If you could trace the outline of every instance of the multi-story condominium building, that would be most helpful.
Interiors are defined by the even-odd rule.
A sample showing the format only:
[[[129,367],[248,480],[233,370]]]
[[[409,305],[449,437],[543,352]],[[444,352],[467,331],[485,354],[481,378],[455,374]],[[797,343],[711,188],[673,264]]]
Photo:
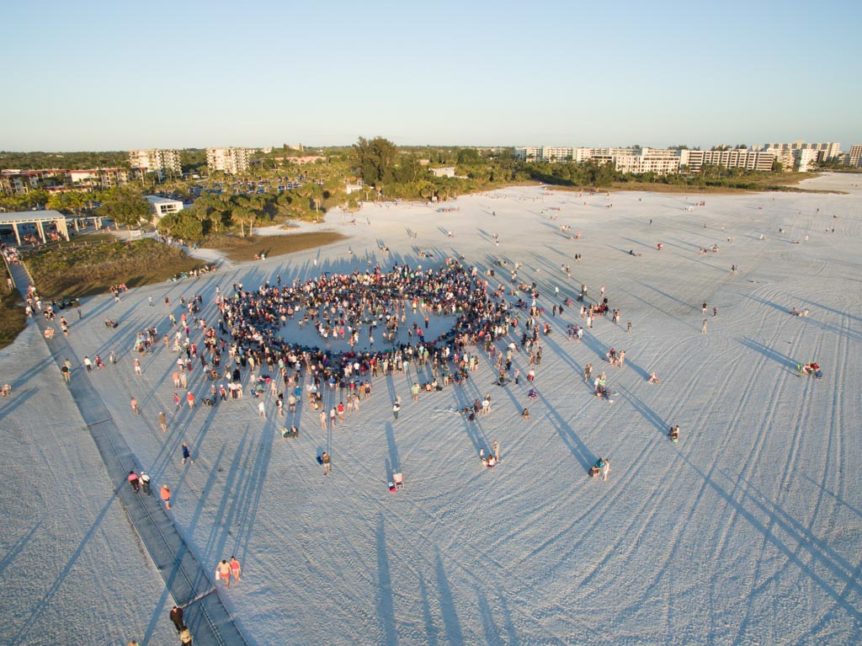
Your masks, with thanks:
[[[849,153],[848,160],[849,165],[854,168],[862,166],[862,144],[858,144],[856,145],[852,145]]]
[[[96,170],[96,178],[101,189],[107,189],[128,183],[129,177],[128,171],[122,168],[102,168]]]
[[[249,149],[228,147],[230,148],[207,148],[207,165],[210,172],[219,171],[231,174],[237,174],[245,172],[248,169],[250,157],[254,151]]]
[[[727,168],[740,168],[748,170],[765,171],[771,171],[775,158],[775,154],[742,149],[702,151],[682,149],[680,153],[680,166],[685,166],[690,173],[696,173],[702,170],[703,165],[712,165]]]
[[[786,172],[790,172],[794,170],[796,165],[796,161],[794,155],[794,151],[790,149],[779,149],[774,148],[770,149],[767,149],[768,152],[775,155],[777,160]]]
[[[680,169],[693,174],[701,171],[704,161],[704,155],[705,151],[696,150],[683,149],[679,151],[680,155]]]
[[[573,159],[578,162],[591,161],[601,164],[606,163],[612,163],[618,172],[638,174],[644,173],[671,174],[679,172],[680,158],[677,150],[669,149],[643,148],[637,147],[627,148],[616,147],[612,148],[576,148],[573,154]]]
[[[770,143],[754,146],[753,149],[772,153],[777,155],[788,152],[795,155],[797,150],[815,150],[817,153],[817,161],[825,161],[841,156],[841,144],[836,142],[820,143],[808,143],[800,141],[791,143]]]
[[[567,161],[573,159],[573,148],[569,147],[542,147],[542,151],[541,156],[544,161]]]
[[[553,147],[525,147],[516,149],[516,154],[519,159],[533,161],[540,159],[548,161],[560,161],[571,160],[579,163],[590,161],[600,164],[611,163],[617,172],[633,174],[653,173],[662,175],[679,173],[682,166],[690,173],[699,173],[704,165],[715,165],[727,168],[741,168],[749,170],[770,171],[776,158],[774,153],[743,149],[708,151],[649,148],[650,147],[577,147],[573,148]],[[789,167],[794,167],[793,152],[789,151]],[[813,148],[815,154],[821,154]]]
[[[636,150],[632,148],[616,147],[593,148],[589,147],[579,147],[574,150],[573,156],[575,161],[582,162],[592,160],[602,163],[612,161],[616,158],[632,156]]]
[[[641,148],[637,160],[637,170],[632,171],[636,173],[653,173],[661,175],[670,174],[675,174],[679,172],[680,160],[679,151],[674,149],[665,149]]]
[[[69,170],[63,171],[63,178],[65,185],[81,189],[108,189],[128,182],[128,171],[120,168],[99,168],[95,169]]]
[[[121,168],[99,168],[95,169],[39,169],[26,171],[7,169],[0,172],[0,191],[7,195],[23,194],[35,189],[43,189],[51,191],[106,189],[127,183],[128,179],[128,171]]]
[[[811,148],[803,148],[794,151],[794,158],[796,163],[796,167],[799,172],[808,172],[814,169],[817,162],[821,159],[820,155],[821,151]]]
[[[173,173],[177,175],[181,174],[181,163],[180,154],[178,150],[156,149],[149,149],[145,150],[131,150],[129,153],[129,164],[132,169],[140,173],[154,172],[162,176],[168,172]]]
[[[515,149],[515,157],[520,160],[525,161],[535,161],[542,158],[542,147],[520,147]]]
[[[0,190],[7,195],[12,195],[25,194],[34,189],[39,188],[41,177],[38,171],[25,171],[14,169],[5,169],[0,172]]]

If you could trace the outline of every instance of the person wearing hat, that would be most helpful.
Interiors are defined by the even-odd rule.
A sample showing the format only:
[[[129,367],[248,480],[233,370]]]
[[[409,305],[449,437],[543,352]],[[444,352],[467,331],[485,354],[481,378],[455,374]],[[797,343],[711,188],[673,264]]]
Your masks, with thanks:
[[[139,478],[136,472],[132,469],[127,477],[127,479],[133,490],[136,494],[138,492],[140,487],[140,483]]]
[[[150,495],[150,483],[151,479],[149,475],[142,471],[139,477],[141,484],[142,489],[144,494]]]

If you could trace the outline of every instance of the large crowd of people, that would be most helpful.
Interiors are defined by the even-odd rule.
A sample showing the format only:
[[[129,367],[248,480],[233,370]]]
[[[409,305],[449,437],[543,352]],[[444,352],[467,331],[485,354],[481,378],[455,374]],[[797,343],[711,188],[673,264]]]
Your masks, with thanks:
[[[247,290],[235,283],[232,295],[218,295],[217,304],[222,317],[218,330],[231,338],[230,355],[240,366],[252,365],[265,366],[270,374],[289,368],[308,370],[315,381],[352,389],[374,376],[402,370],[413,361],[433,369],[427,383],[419,384],[423,389],[435,382],[435,386],[467,379],[475,361],[465,352],[468,345],[483,344],[488,350],[493,341],[509,333],[510,326],[516,326],[518,317],[504,297],[502,287],[492,292],[487,280],[474,268],[468,269],[455,259],[449,259],[441,269],[415,269],[407,265],[396,265],[392,271],[384,272],[379,268],[365,273],[331,274],[287,286],[265,283],[255,290]],[[322,342],[317,347],[283,339],[282,330],[293,319],[302,327],[312,326]],[[455,316],[453,327],[433,340],[426,335],[431,316]],[[399,342],[399,329],[406,323],[408,310],[425,321],[423,326],[414,321],[407,331],[409,342]],[[348,343],[349,349],[341,352],[327,347],[333,339]],[[525,339],[525,343],[536,342],[539,329],[535,326],[533,337]],[[363,333],[367,350],[357,348]]]

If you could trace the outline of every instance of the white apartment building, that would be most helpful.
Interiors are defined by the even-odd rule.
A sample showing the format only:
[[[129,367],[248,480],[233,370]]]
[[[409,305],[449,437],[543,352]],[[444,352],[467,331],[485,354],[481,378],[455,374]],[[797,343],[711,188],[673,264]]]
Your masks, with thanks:
[[[680,160],[679,151],[674,149],[664,149],[642,148],[638,157],[636,173],[653,173],[661,175],[670,174],[675,174],[679,172]]]
[[[680,155],[680,169],[685,168],[690,173],[697,173],[701,171],[703,165],[704,151],[700,150],[695,150],[683,149],[679,151]]]
[[[775,154],[743,149],[702,151],[682,149],[680,153],[680,166],[686,167],[690,173],[696,173],[702,170],[703,165],[712,165],[727,168],[740,168],[748,170],[765,171],[771,171],[775,158]]]
[[[612,163],[618,172],[636,174],[649,173],[662,174],[673,174],[679,172],[680,162],[679,151],[672,149],[610,147],[608,148],[575,148],[573,155],[573,159],[578,162],[592,161],[600,164],[607,163]]]
[[[573,148],[569,147],[542,147],[541,158],[542,156],[543,161],[548,161],[552,162],[557,161],[567,161],[573,159]]]
[[[249,149],[229,147],[227,148],[207,148],[207,164],[209,172],[220,171],[229,174],[237,174],[245,172],[248,168],[250,158],[254,151]]]
[[[535,161],[542,158],[542,147],[519,147],[515,149],[515,157],[520,160],[525,161]]]
[[[181,160],[179,151],[175,150],[159,149],[141,149],[129,151],[129,162],[130,168],[142,173],[155,172],[162,176],[168,171],[177,175],[181,175]]]
[[[803,148],[794,151],[794,158],[796,163],[796,167],[799,172],[808,172],[814,169],[820,157],[821,151],[813,148]]]
[[[836,142],[818,143],[808,143],[801,141],[797,141],[792,143],[770,143],[754,146],[753,149],[772,153],[777,155],[789,152],[796,155],[796,151],[803,150],[813,150],[817,152],[817,161],[826,161],[841,155],[841,144]]]
[[[852,145],[850,151],[848,159],[850,167],[858,167],[862,166],[862,144],[858,144],[856,145]]]

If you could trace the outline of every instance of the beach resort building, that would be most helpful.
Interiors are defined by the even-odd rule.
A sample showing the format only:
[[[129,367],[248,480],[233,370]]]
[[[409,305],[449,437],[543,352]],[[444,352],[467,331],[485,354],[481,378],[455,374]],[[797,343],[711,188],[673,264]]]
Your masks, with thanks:
[[[848,160],[849,166],[854,168],[862,166],[862,144],[858,144],[856,145],[852,145],[849,153]]]

